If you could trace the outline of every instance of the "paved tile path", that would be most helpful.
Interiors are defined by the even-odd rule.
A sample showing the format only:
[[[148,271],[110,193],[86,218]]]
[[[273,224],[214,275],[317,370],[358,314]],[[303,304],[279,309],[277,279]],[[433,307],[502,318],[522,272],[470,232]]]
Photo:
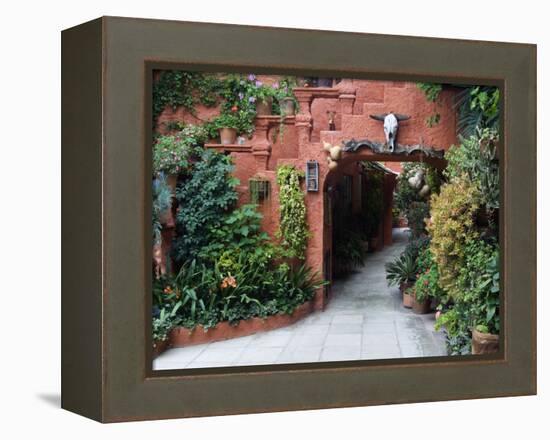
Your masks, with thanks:
[[[168,350],[154,361],[154,369],[169,369],[271,364],[296,363],[366,359],[384,359],[408,357],[437,356],[446,354],[443,334],[433,330],[434,314],[418,315],[402,307],[401,296],[397,288],[387,288],[384,264],[394,259],[406,246],[408,230],[394,229],[394,244],[377,253],[369,254],[364,267],[344,280],[335,282],[333,289],[334,294],[325,311],[315,313],[289,327],[225,341]]]

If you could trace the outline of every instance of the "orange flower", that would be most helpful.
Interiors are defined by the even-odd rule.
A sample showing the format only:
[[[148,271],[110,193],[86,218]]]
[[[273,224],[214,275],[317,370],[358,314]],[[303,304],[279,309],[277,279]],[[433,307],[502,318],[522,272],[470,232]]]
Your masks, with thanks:
[[[236,106],[232,106],[231,109],[232,112],[236,112],[238,109],[238,107]]]
[[[173,289],[169,286],[168,286],[164,288],[164,293],[167,294],[171,294],[173,291]]]
[[[223,289],[225,289],[229,287],[233,287],[233,288],[237,287],[236,279],[232,276],[230,275],[223,279],[220,287]]]

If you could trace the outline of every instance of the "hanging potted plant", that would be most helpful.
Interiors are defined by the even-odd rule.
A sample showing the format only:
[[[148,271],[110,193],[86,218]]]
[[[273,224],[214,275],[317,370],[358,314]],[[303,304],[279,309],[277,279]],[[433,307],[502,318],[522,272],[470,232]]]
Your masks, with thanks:
[[[239,119],[237,115],[233,113],[223,113],[217,117],[213,121],[214,127],[219,131],[220,143],[223,145],[235,144],[237,136],[237,132],[239,125]]]
[[[410,294],[409,289],[413,286],[416,279],[417,267],[416,260],[410,254],[405,252],[392,262],[386,264],[386,278],[389,286],[395,285],[399,286],[400,290],[403,295],[403,306],[410,309],[413,305],[413,299]]]

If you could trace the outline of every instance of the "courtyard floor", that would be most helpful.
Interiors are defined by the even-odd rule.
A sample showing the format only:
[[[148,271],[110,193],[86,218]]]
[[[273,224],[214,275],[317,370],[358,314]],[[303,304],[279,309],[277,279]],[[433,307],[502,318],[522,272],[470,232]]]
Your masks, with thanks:
[[[154,370],[271,364],[299,363],[367,359],[385,359],[411,357],[439,356],[446,355],[444,334],[434,330],[434,314],[418,315],[403,307],[401,294],[397,288],[389,288],[386,282],[384,265],[400,254],[406,245],[408,237],[408,229],[394,229],[394,243],[379,252],[368,255],[364,266],[343,280],[336,281],[333,286],[333,297],[324,311],[314,313],[292,326],[244,337],[183,348],[173,348],[160,355],[154,362]]]

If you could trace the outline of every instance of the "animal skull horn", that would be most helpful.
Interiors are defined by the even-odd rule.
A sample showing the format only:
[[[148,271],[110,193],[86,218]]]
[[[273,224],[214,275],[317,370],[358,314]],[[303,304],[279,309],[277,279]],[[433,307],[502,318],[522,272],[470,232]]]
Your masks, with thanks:
[[[391,112],[383,114],[370,115],[371,118],[383,122],[384,131],[387,145],[390,152],[393,152],[395,149],[398,127],[399,127],[399,121],[410,119],[410,116]]]

